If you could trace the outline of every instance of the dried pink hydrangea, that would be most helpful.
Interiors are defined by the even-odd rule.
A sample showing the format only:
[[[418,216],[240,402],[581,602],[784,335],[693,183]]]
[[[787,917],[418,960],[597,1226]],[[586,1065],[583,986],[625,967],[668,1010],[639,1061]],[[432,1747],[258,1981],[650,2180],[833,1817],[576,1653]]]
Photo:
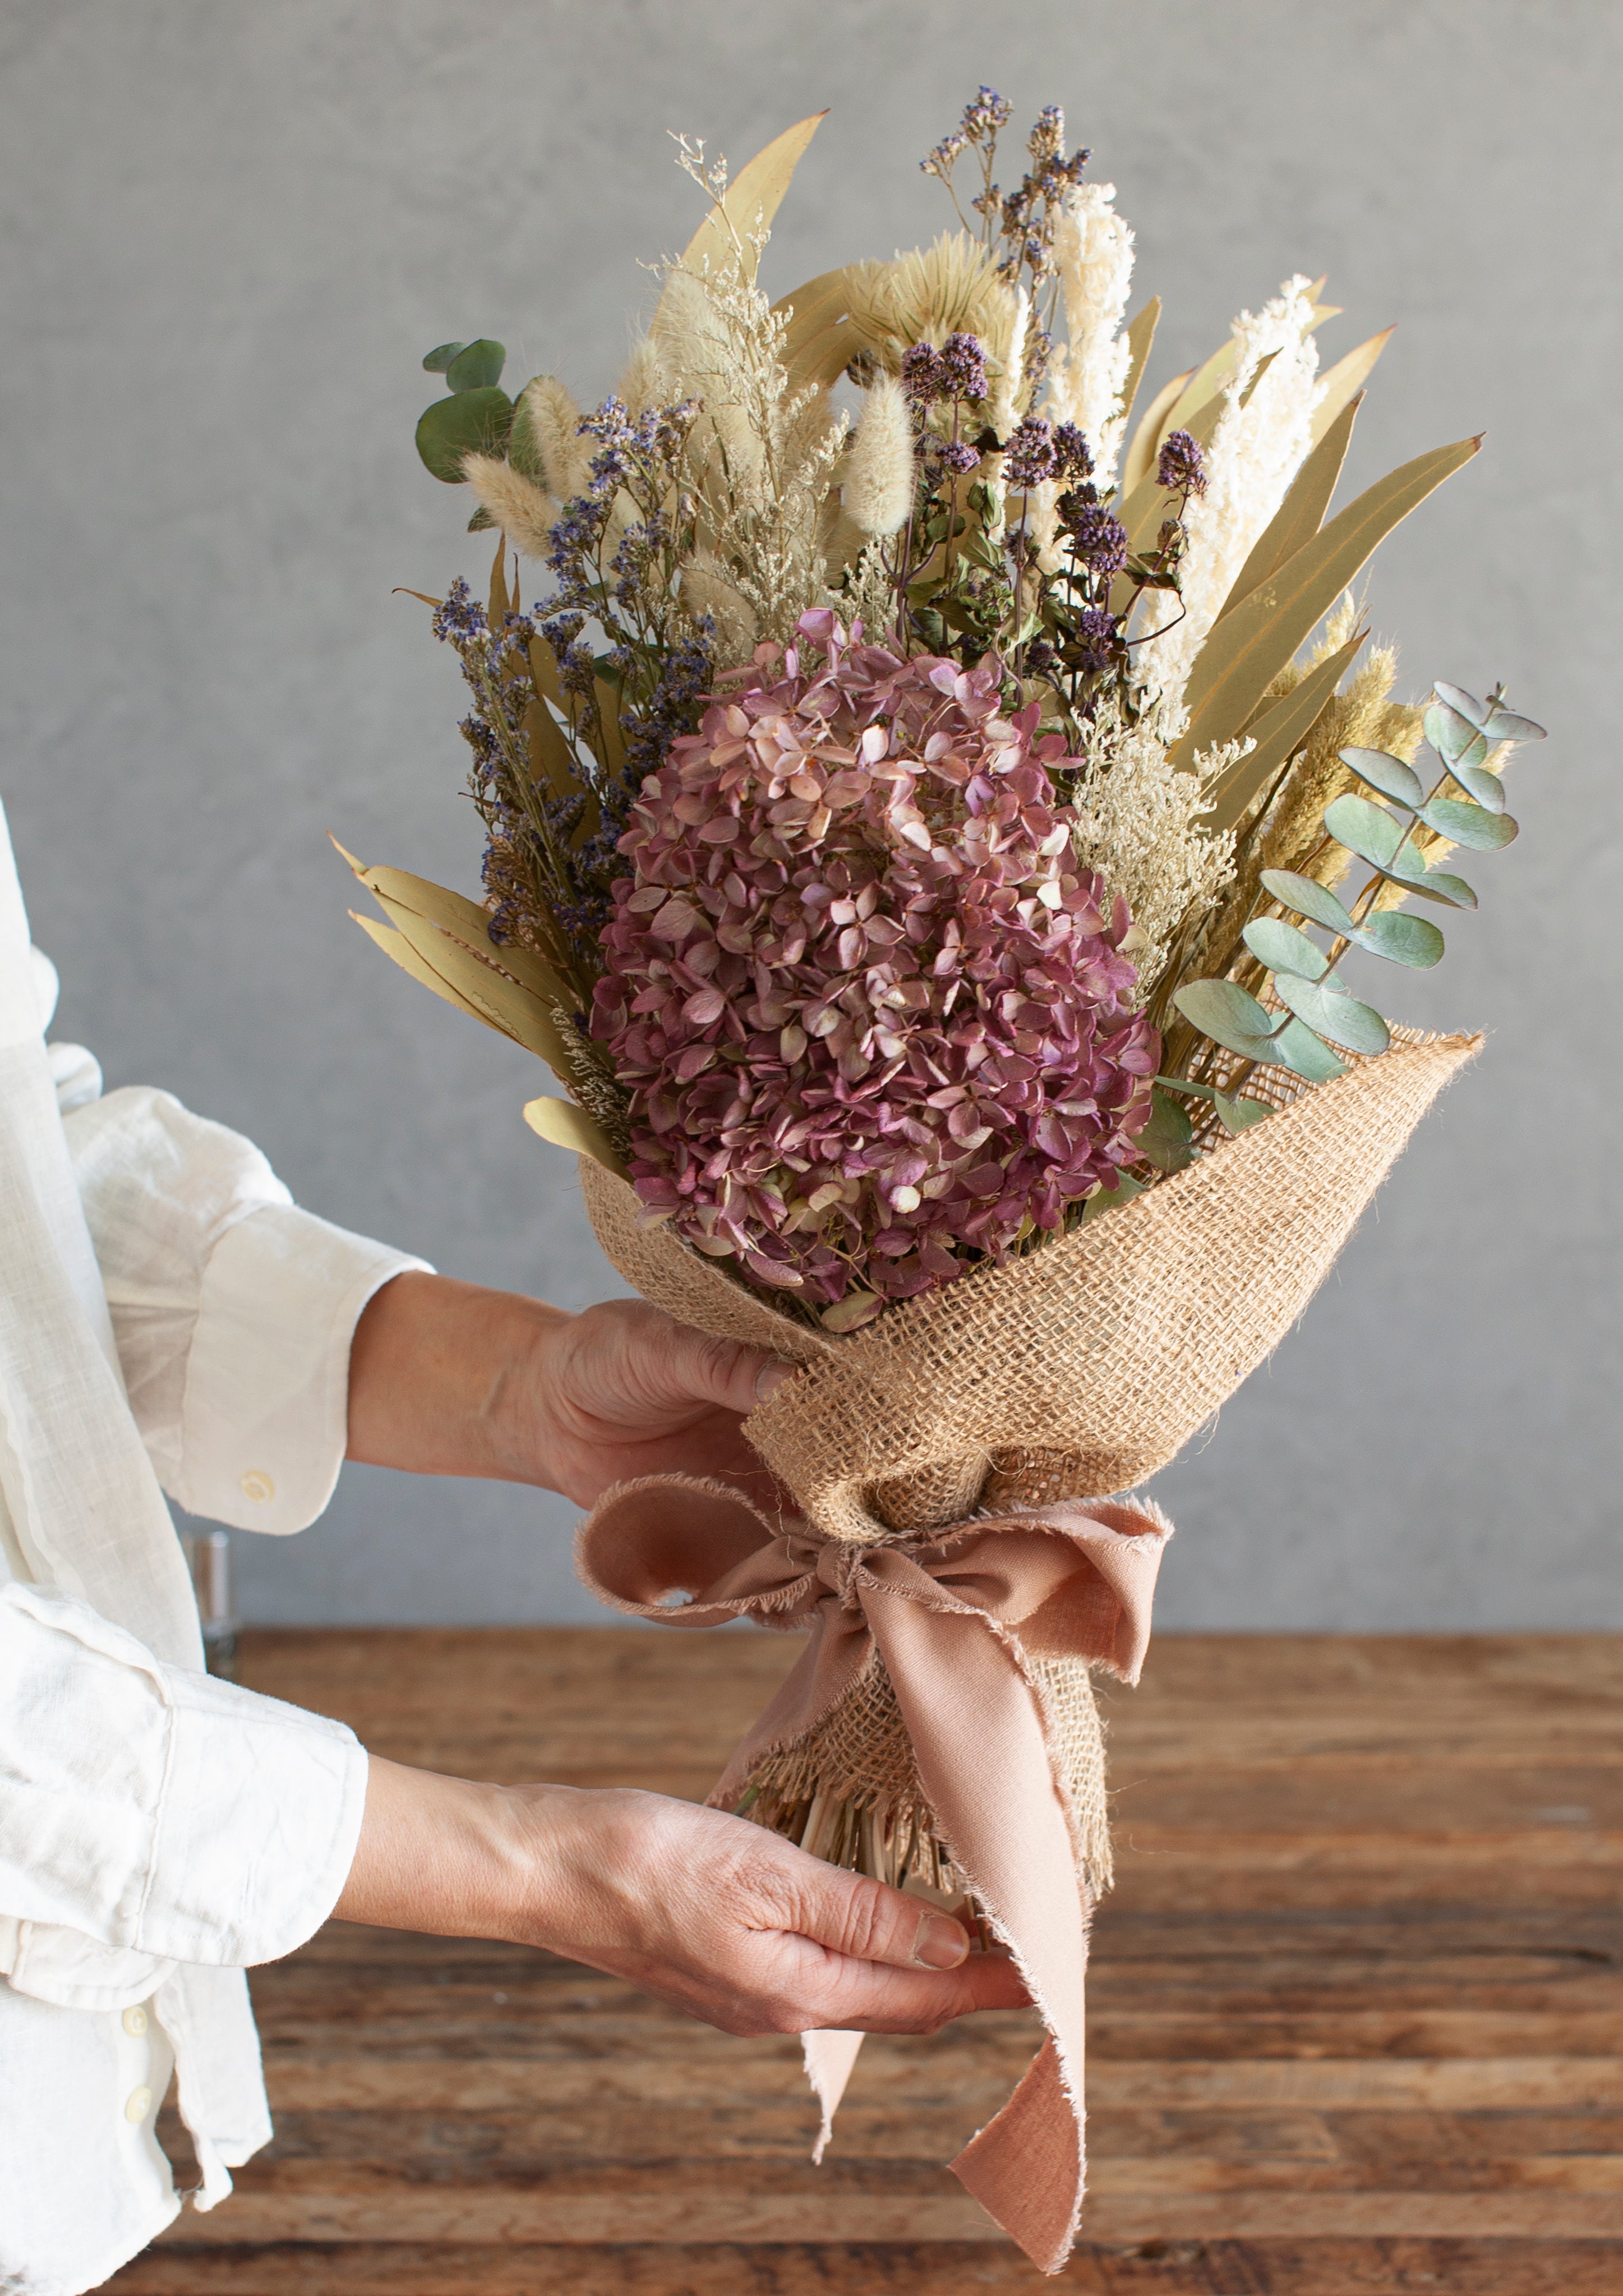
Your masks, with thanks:
[[[1037,708],[1001,714],[1001,670],[850,644],[832,613],[806,615],[800,648],[767,646],[643,786],[620,846],[635,874],[617,883],[591,1026],[632,1095],[632,1173],[638,1197],[702,1251],[735,1257],[753,1279],[837,1308],[835,1325],[958,1277],[982,1255],[998,1260],[1021,1234],[1061,1226],[1066,1209],[1133,1158],[1160,1050],[1157,1034],[1128,1001],[1135,973],[1119,950],[1128,914],[1073,857],[1068,814],[1055,804],[1047,767],[1066,758],[1061,736],[1037,737]]]

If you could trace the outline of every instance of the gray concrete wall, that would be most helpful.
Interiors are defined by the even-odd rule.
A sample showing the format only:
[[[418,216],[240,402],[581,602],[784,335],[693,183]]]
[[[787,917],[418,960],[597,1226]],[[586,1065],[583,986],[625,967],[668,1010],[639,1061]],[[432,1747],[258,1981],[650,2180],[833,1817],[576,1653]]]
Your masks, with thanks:
[[[1490,1048],[1424,1128],[1303,1326],[1158,1488],[1180,1523],[1161,1613],[1170,1626],[1352,1628],[1623,1627],[1619,1529],[1619,741],[1603,699],[1617,633],[1618,135],[1623,12],[1597,0],[12,0],[0,13],[0,232],[6,354],[0,363],[0,767],[38,934],[65,977],[62,1029],[99,1050],[111,1081],[152,1080],[256,1137],[311,1207],[430,1254],[445,1270],[580,1303],[615,1286],[587,1237],[566,1166],[521,1126],[531,1066],[392,972],[346,920],[349,882],[324,839],[471,888],[479,842],[461,783],[456,677],[397,583],[432,590],[485,556],[412,452],[424,348],[449,335],[499,335],[520,377],[545,365],[591,397],[610,387],[646,280],[635,266],[683,242],[697,214],[665,135],[685,127],[741,160],[789,121],[831,105],[767,257],[775,285],[935,232],[944,209],[915,164],[983,78],[1030,113],[1057,98],[1138,229],[1141,286],[1168,298],[1160,366],[1188,365],[1293,268],[1325,272],[1348,312],[1328,346],[1401,323],[1361,423],[1349,482],[1485,425],[1489,451],[1385,548],[1371,597],[1379,630],[1401,634],[1409,683],[1507,681],[1555,737],[1517,771],[1521,844],[1481,868],[1484,913],[1452,927],[1449,962],[1392,991],[1401,1018],[1491,1028]],[[350,1471],[325,1521],[296,1542],[238,1540],[250,1613],[266,1620],[504,1620],[587,1616],[566,1562],[567,1507],[525,1494]]]

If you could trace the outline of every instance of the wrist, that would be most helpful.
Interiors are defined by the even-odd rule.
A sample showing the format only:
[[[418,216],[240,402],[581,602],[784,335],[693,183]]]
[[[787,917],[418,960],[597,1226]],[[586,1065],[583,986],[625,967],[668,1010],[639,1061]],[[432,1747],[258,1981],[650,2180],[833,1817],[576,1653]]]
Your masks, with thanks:
[[[355,1859],[334,1910],[334,1918],[426,1933],[531,1942],[550,1924],[556,1860],[546,1853],[554,1828],[545,1808],[553,1796],[572,1796],[568,1788],[507,1788],[408,1767],[373,1758],[370,1763],[365,1814]]]
[[[414,1271],[396,1277],[376,1293],[358,1321],[349,1351],[348,1457],[406,1472],[545,1482],[546,1374],[543,1365],[557,1332],[576,1319],[537,1300]]]

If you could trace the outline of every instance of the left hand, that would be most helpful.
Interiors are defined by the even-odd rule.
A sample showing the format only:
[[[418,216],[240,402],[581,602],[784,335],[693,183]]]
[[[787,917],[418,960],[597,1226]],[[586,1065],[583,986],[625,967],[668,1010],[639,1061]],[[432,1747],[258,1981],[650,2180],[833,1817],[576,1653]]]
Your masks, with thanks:
[[[383,1286],[361,1316],[351,1347],[348,1456],[410,1472],[498,1478],[545,1486],[588,1506],[613,1483],[661,1472],[718,1477],[736,1483],[758,1503],[775,1503],[775,1487],[740,1429],[742,1418],[792,1372],[761,1351],[693,1332],[642,1301],[617,1299],[573,1316],[536,1300],[411,1271]]]

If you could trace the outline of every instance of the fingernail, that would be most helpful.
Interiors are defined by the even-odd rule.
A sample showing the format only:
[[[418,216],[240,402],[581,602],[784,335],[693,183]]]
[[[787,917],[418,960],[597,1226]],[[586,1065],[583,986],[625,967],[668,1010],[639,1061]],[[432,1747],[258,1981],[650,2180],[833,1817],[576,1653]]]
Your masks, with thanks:
[[[966,1956],[970,1947],[967,1934],[958,1923],[945,1915],[931,1913],[922,1917],[913,1952],[916,1964],[939,1971],[957,1967]]]
[[[764,1403],[794,1375],[795,1366],[780,1362],[768,1362],[758,1373],[756,1382],[756,1396],[758,1403]]]

